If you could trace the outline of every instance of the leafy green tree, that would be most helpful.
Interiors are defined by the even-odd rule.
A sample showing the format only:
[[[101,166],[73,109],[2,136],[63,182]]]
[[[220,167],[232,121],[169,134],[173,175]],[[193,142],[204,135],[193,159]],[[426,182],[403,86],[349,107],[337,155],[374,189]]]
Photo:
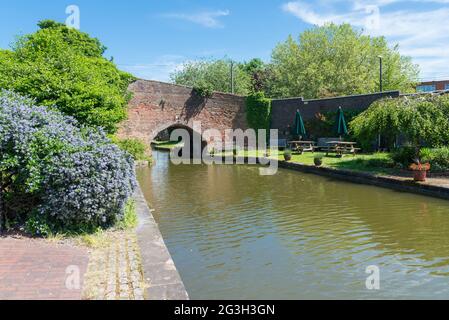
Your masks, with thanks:
[[[129,97],[127,93],[127,88],[131,80],[132,76],[117,69],[115,65],[102,56],[106,49],[99,40],[77,30],[68,28],[61,24],[50,20],[46,20],[39,23],[40,29],[35,33],[21,37],[16,41],[11,50],[0,50],[0,88],[12,90],[35,99],[37,104],[47,106],[56,106],[63,112],[76,118],[80,123],[85,124],[104,127],[110,133],[114,132],[118,123],[126,118],[126,107]]]
[[[250,89],[252,93],[263,92],[269,92],[269,83],[271,79],[272,75],[271,69],[269,64],[264,63],[260,58],[256,58],[246,62],[242,63],[241,66],[242,70],[247,73],[250,78],[251,84],[251,89]]]
[[[419,149],[424,145],[435,147],[446,146],[449,142],[449,96],[433,96],[429,95],[424,97],[412,98],[405,97],[393,99],[386,99],[375,102],[372,106],[354,119],[350,124],[353,134],[366,145],[375,140],[380,134],[388,140],[390,147],[393,147],[397,136],[402,134],[417,151],[415,156],[419,156]]]
[[[231,60],[225,59],[210,61],[197,61],[185,63],[182,69],[173,73],[171,76],[171,80],[176,84],[190,86],[195,88],[204,89],[227,93],[232,93],[231,82]],[[249,76],[242,68],[240,64],[234,63],[234,93],[242,95],[247,95],[251,90],[251,80]]]
[[[400,90],[404,92],[412,91],[418,78],[418,67],[412,63],[411,58],[399,55],[398,46],[390,48],[384,37],[372,37],[365,35],[348,24],[337,25],[333,24],[328,24],[320,27],[315,27],[302,33],[297,42],[291,35],[285,42],[280,44],[272,52],[272,68],[274,75],[274,80],[271,84],[271,96],[280,97],[302,96],[306,98],[315,98],[354,94],[359,94],[379,91],[379,56],[383,57],[384,70],[383,75],[383,90]]]

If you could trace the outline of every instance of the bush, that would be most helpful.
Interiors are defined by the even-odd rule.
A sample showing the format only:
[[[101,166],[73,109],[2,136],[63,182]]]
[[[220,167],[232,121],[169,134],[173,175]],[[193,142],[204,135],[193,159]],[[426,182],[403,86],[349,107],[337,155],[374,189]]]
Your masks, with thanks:
[[[211,84],[204,81],[198,81],[198,83],[196,83],[193,89],[199,96],[206,99],[212,97],[214,90],[213,86]]]
[[[431,164],[432,171],[441,172],[445,171],[449,171],[449,147],[440,148],[434,149],[425,148],[421,150],[421,158],[422,162],[427,163],[427,162]]]
[[[408,166],[416,161],[416,149],[415,147],[407,146],[403,146],[405,147],[398,148],[392,151],[390,154],[391,159],[396,163],[394,164],[399,164],[404,167],[408,167]]]
[[[145,143],[138,139],[120,139],[115,137],[111,140],[118,145],[120,149],[128,153],[132,156],[134,160],[139,161],[148,161],[151,159],[148,155],[148,147]]]
[[[391,99],[386,99],[377,101],[368,109],[355,118],[350,124],[351,129],[359,140],[365,143],[369,143],[376,140],[379,134],[387,141],[390,148],[392,148],[397,136],[404,136],[412,146],[418,150],[423,146],[439,147],[449,144],[449,95],[438,96],[434,95],[426,95],[412,98],[406,97]]]
[[[50,108],[35,106],[33,101],[9,92],[1,92],[0,97],[0,189],[0,212],[9,219],[27,221],[27,228],[42,234],[48,232],[48,228],[62,230],[73,229],[93,230],[98,227],[107,227],[122,219],[127,201],[131,195],[135,186],[134,166],[132,158],[112,143],[101,129],[96,130],[88,127],[79,127],[76,120]]]
[[[43,21],[38,25],[42,28],[35,33],[20,37],[11,50],[0,50],[0,88],[10,90],[34,98],[39,105],[48,106],[56,106],[65,114],[76,118],[80,123],[95,126],[101,126],[109,133],[115,132],[117,124],[126,118],[126,107],[130,96],[127,92],[127,88],[133,77],[129,74],[118,70],[114,63],[103,57],[105,49],[99,40],[77,30],[68,28],[64,25],[51,21]]]

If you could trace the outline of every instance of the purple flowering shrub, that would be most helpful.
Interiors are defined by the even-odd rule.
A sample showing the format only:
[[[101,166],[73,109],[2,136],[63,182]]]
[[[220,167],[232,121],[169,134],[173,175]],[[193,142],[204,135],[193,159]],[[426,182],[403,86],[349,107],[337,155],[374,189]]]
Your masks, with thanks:
[[[130,155],[122,151],[108,139],[102,129],[79,126],[76,120],[48,107],[35,106],[31,100],[10,92],[2,91],[0,97],[0,211],[5,219],[25,222],[32,219],[31,224],[41,221],[56,229],[90,229],[109,226],[123,219],[125,206],[135,187],[134,163]]]

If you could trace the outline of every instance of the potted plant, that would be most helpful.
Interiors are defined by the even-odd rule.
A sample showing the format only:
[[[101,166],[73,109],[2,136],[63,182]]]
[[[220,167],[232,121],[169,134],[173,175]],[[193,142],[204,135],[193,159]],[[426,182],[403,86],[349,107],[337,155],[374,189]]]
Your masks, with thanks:
[[[409,169],[413,171],[414,173],[414,181],[422,182],[426,181],[427,176],[427,172],[429,171],[431,167],[429,163],[422,164],[419,160],[418,162],[411,165],[410,165]]]
[[[291,161],[292,157],[292,151],[289,149],[285,149],[284,153],[284,157],[285,161]]]
[[[323,157],[321,156],[317,156],[314,158],[314,162],[315,166],[320,167],[323,163]]]

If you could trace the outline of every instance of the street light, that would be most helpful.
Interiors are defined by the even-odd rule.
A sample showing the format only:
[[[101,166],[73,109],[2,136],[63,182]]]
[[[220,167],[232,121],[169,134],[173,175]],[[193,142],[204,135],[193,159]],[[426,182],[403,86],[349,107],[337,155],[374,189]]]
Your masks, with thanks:
[[[383,91],[383,56],[379,55],[378,57],[380,62],[380,71],[379,76],[380,82],[379,80],[380,90],[381,94]]]
[[[380,63],[380,68],[379,79],[380,93],[384,92],[383,91],[383,56],[381,55],[378,56]],[[378,139],[378,148],[379,152],[381,148],[381,138],[382,140],[381,134],[379,134]]]
[[[231,67],[230,78],[231,92],[233,95],[235,91],[234,74],[234,63],[235,62],[231,61]]]

